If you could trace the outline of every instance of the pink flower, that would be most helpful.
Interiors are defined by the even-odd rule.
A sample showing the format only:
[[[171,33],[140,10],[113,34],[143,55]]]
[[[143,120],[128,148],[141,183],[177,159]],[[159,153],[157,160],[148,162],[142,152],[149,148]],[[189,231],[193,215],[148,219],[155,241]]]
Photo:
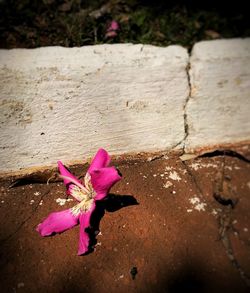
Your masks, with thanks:
[[[115,31],[119,30],[119,25],[117,21],[113,20],[111,21],[113,22],[111,22],[109,27],[108,27],[107,31]]]
[[[105,36],[107,39],[108,37],[112,38],[117,36],[117,32],[119,29],[119,25],[117,21],[113,20],[112,21],[107,29]]]
[[[108,167],[110,160],[109,154],[103,149],[99,149],[92,162],[84,178],[84,184],[79,180],[65,168],[61,161],[58,161],[58,167],[67,189],[67,193],[74,197],[79,203],[69,209],[63,211],[51,213],[43,222],[38,225],[36,229],[40,234],[42,236],[48,236],[56,233],[60,233],[71,228],[80,223],[80,234],[78,255],[82,255],[88,251],[89,243],[89,234],[85,231],[90,225],[91,216],[96,207],[95,200],[102,200],[107,196],[110,189],[113,185],[121,179],[121,177],[115,167]]]

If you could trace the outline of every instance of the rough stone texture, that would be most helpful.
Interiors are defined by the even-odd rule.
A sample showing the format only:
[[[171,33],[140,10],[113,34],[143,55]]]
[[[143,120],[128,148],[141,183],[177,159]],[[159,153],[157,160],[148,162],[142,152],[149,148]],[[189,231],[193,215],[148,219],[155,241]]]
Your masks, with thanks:
[[[250,141],[250,39],[232,39],[201,42],[194,46],[190,60],[189,77],[186,69],[189,61],[187,52],[184,48],[177,46],[162,48],[151,46],[124,44],[91,46],[79,48],[68,48],[56,47],[33,49],[0,50],[0,173],[11,172],[29,168],[53,165],[59,158],[68,163],[89,158],[100,147],[104,147],[112,154],[117,154],[150,151],[163,151],[185,147],[186,153]]]
[[[125,44],[119,45],[105,45],[76,48],[51,47],[28,50],[26,49],[0,50],[0,160],[1,172],[14,171],[24,168],[54,164],[59,158],[64,161],[81,160],[85,157],[89,157],[101,146],[106,148],[113,154],[131,152],[170,149],[179,143],[184,137],[184,130],[183,109],[189,90],[186,69],[188,62],[188,54],[184,48],[177,46],[172,46],[164,48],[149,46]]]
[[[186,109],[188,129],[188,136],[185,143],[187,151],[210,146],[227,143],[234,143],[242,141],[246,141],[250,139],[250,60],[250,38],[246,39],[238,39],[226,40],[206,41],[198,43],[193,48],[190,60],[190,70],[191,96],[187,103]]]

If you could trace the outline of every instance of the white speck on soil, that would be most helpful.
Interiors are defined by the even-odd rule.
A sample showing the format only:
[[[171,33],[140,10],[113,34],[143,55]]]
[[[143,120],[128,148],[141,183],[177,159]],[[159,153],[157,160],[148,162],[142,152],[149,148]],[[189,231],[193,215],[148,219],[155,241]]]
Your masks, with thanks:
[[[32,200],[30,200],[30,205],[31,205],[35,202],[32,198]]]
[[[157,175],[158,174],[153,174],[153,177],[156,177]]]
[[[198,197],[194,197],[189,199],[190,203],[194,205],[195,204],[200,202],[200,199]]]
[[[171,172],[173,171],[171,171],[169,174],[169,177],[170,179],[180,181],[181,179],[179,175],[178,175],[176,171]]]
[[[129,185],[129,182],[125,183],[128,185]]]
[[[38,196],[42,193],[39,192],[35,192],[34,195],[36,196]]]
[[[103,244],[101,242],[97,242],[96,245],[97,246],[101,246]]]
[[[143,175],[143,178],[147,178],[147,176]]]
[[[233,220],[232,224],[236,224],[238,221],[237,220]]]
[[[205,211],[205,209],[206,203],[200,203],[198,204],[193,208],[199,211]]]
[[[4,200],[2,200],[1,203],[4,203]]]
[[[190,213],[194,210],[191,209],[187,209],[187,212]]]
[[[195,171],[199,169],[200,168],[200,164],[198,163],[192,163],[191,166],[191,168],[195,170]]]
[[[243,230],[244,232],[248,232],[248,228],[244,228]]]
[[[168,181],[162,186],[167,189],[168,188],[172,186],[174,184],[170,181]]]
[[[17,288],[21,288],[24,287],[24,283],[22,282],[21,282],[17,284]]]
[[[176,194],[176,191],[171,192],[174,194]]]
[[[173,169],[174,168],[170,166],[166,166],[165,169],[167,171],[169,171]]]
[[[201,211],[205,211],[205,206],[208,204],[200,202],[200,199],[197,197],[192,197],[194,198],[190,198],[189,200],[192,205],[193,205],[195,210]]]
[[[246,183],[248,184],[247,185],[250,190],[250,181]]]
[[[219,213],[214,209],[213,208],[212,213],[213,215],[217,215]]]
[[[192,163],[191,166],[191,168],[195,170],[196,171],[201,168],[206,168],[213,167],[211,168],[216,168],[219,166],[216,164],[210,163],[204,164],[206,163],[201,164],[203,163]]]
[[[65,205],[67,201],[68,202],[72,201],[74,200],[69,198],[67,199],[57,198],[55,201],[61,206]]]
[[[123,274],[119,276],[118,279],[119,281],[119,279],[123,279],[124,277],[124,275]]]
[[[229,169],[228,170],[232,171],[232,167],[230,166],[225,166],[225,169]]]
[[[40,207],[43,203],[43,200],[42,199],[39,203]]]
[[[125,228],[126,226],[126,224],[125,224],[121,227]]]
[[[240,170],[241,168],[237,166],[235,166],[234,169],[236,170]]]

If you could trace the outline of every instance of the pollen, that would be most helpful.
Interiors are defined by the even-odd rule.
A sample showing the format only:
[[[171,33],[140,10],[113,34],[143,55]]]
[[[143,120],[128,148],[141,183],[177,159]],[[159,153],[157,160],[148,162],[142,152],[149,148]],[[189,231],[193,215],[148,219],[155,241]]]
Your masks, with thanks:
[[[82,188],[79,186],[73,186],[71,192],[74,197],[78,199],[80,199],[80,203],[79,203],[75,206],[71,208],[71,210],[74,215],[78,215],[81,212],[87,212],[91,207],[94,201],[94,198],[96,194],[94,190],[91,182],[91,178],[89,174],[87,173],[84,179],[84,188]]]

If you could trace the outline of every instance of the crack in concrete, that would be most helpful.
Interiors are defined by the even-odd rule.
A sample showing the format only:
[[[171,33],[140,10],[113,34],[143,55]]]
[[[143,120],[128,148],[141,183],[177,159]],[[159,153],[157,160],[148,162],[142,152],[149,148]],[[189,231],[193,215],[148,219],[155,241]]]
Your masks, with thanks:
[[[44,197],[50,193],[50,188],[49,190],[42,194],[42,195],[39,200],[37,205],[34,208],[29,216],[22,222],[21,223],[14,232],[7,236],[7,237],[0,240],[0,246],[7,242],[8,241],[21,230],[21,229],[33,216],[37,210],[39,206],[39,204],[44,198]]]
[[[184,116],[183,114],[184,120],[184,129],[185,135],[183,141],[183,154],[185,151],[185,143],[187,138],[189,134],[189,127],[187,115],[187,106],[189,101],[191,97],[191,93],[192,89],[190,73],[191,68],[190,57],[192,56],[189,56],[189,61],[186,68],[187,79],[188,81],[189,92],[187,97],[185,101],[184,108]]]
[[[190,58],[192,56],[189,56],[189,60],[185,70],[187,78],[189,91],[184,103],[183,108],[184,129],[184,137],[176,144],[171,148],[172,150],[176,148],[181,145],[182,151],[182,156],[185,152],[186,142],[186,140],[189,134],[189,127],[187,115],[187,106],[189,101],[191,97],[191,91],[192,87],[191,84],[190,71],[191,67]]]

